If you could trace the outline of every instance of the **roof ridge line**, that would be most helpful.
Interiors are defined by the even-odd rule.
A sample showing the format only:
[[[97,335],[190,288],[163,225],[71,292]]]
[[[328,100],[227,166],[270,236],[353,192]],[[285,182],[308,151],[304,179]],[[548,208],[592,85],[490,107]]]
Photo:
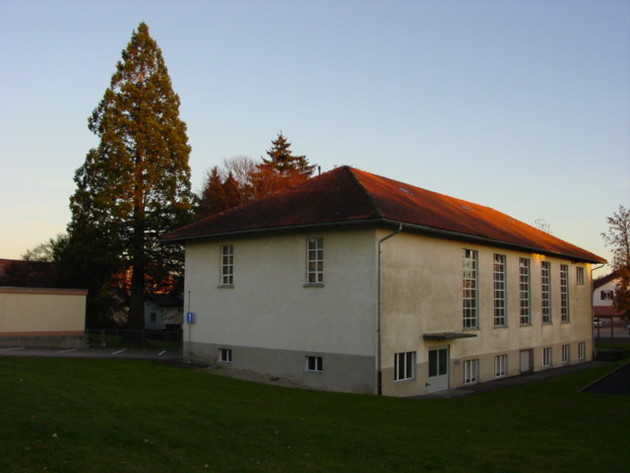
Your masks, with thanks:
[[[379,218],[384,219],[385,217],[384,213],[374,197],[366,188],[360,181],[355,172],[360,170],[347,166],[349,172],[352,178],[357,184],[370,201],[377,214]],[[364,170],[359,172],[365,172]]]

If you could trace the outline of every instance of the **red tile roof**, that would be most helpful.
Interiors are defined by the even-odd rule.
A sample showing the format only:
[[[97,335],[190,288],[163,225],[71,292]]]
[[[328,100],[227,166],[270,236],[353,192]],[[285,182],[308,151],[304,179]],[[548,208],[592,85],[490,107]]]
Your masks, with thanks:
[[[173,242],[246,233],[338,225],[362,224],[403,226],[405,230],[421,232],[458,240],[472,241],[493,246],[498,246],[563,257],[576,261],[597,263],[606,262],[601,257],[575,246],[493,209],[345,166],[337,168],[290,189],[201,220],[185,227],[174,230],[163,237],[164,241]]]
[[[620,275],[620,271],[617,270],[612,272],[593,281],[593,289],[596,289],[612,281],[621,277]]]
[[[619,310],[613,306],[594,306],[594,316],[599,317],[618,317],[625,316],[625,312]]]

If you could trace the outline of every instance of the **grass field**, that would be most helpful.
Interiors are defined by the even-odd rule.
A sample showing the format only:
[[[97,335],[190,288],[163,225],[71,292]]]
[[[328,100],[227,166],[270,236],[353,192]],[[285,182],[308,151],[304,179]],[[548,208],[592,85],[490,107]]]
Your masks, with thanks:
[[[0,472],[7,472],[342,472],[483,472],[621,472],[630,470],[630,449],[627,442],[630,431],[630,397],[579,392],[578,390],[618,365],[611,364],[515,387],[451,399],[401,399],[297,390],[253,383],[211,375],[198,370],[147,362],[118,360],[23,358],[1,357],[0,362]]]

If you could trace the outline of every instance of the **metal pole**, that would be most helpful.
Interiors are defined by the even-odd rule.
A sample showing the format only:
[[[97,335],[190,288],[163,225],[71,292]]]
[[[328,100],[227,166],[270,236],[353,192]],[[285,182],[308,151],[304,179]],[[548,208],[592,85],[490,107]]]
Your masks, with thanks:
[[[191,336],[192,323],[187,323],[188,327],[188,344],[189,342],[187,353],[187,362],[190,363],[191,361],[190,356]],[[188,305],[187,314],[192,311],[190,309],[191,307],[191,292],[189,289],[188,294]]]

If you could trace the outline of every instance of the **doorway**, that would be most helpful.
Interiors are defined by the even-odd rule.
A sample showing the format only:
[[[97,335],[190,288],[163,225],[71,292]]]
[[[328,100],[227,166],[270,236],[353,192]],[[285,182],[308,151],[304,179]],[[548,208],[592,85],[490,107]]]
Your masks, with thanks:
[[[527,350],[521,350],[519,355],[520,361],[520,373],[522,374],[529,373],[533,371],[533,352],[532,348]]]
[[[428,353],[429,357],[428,370],[428,380],[426,384],[428,393],[432,393],[449,389],[449,376],[448,372],[449,360],[449,348],[447,347],[430,348]]]

